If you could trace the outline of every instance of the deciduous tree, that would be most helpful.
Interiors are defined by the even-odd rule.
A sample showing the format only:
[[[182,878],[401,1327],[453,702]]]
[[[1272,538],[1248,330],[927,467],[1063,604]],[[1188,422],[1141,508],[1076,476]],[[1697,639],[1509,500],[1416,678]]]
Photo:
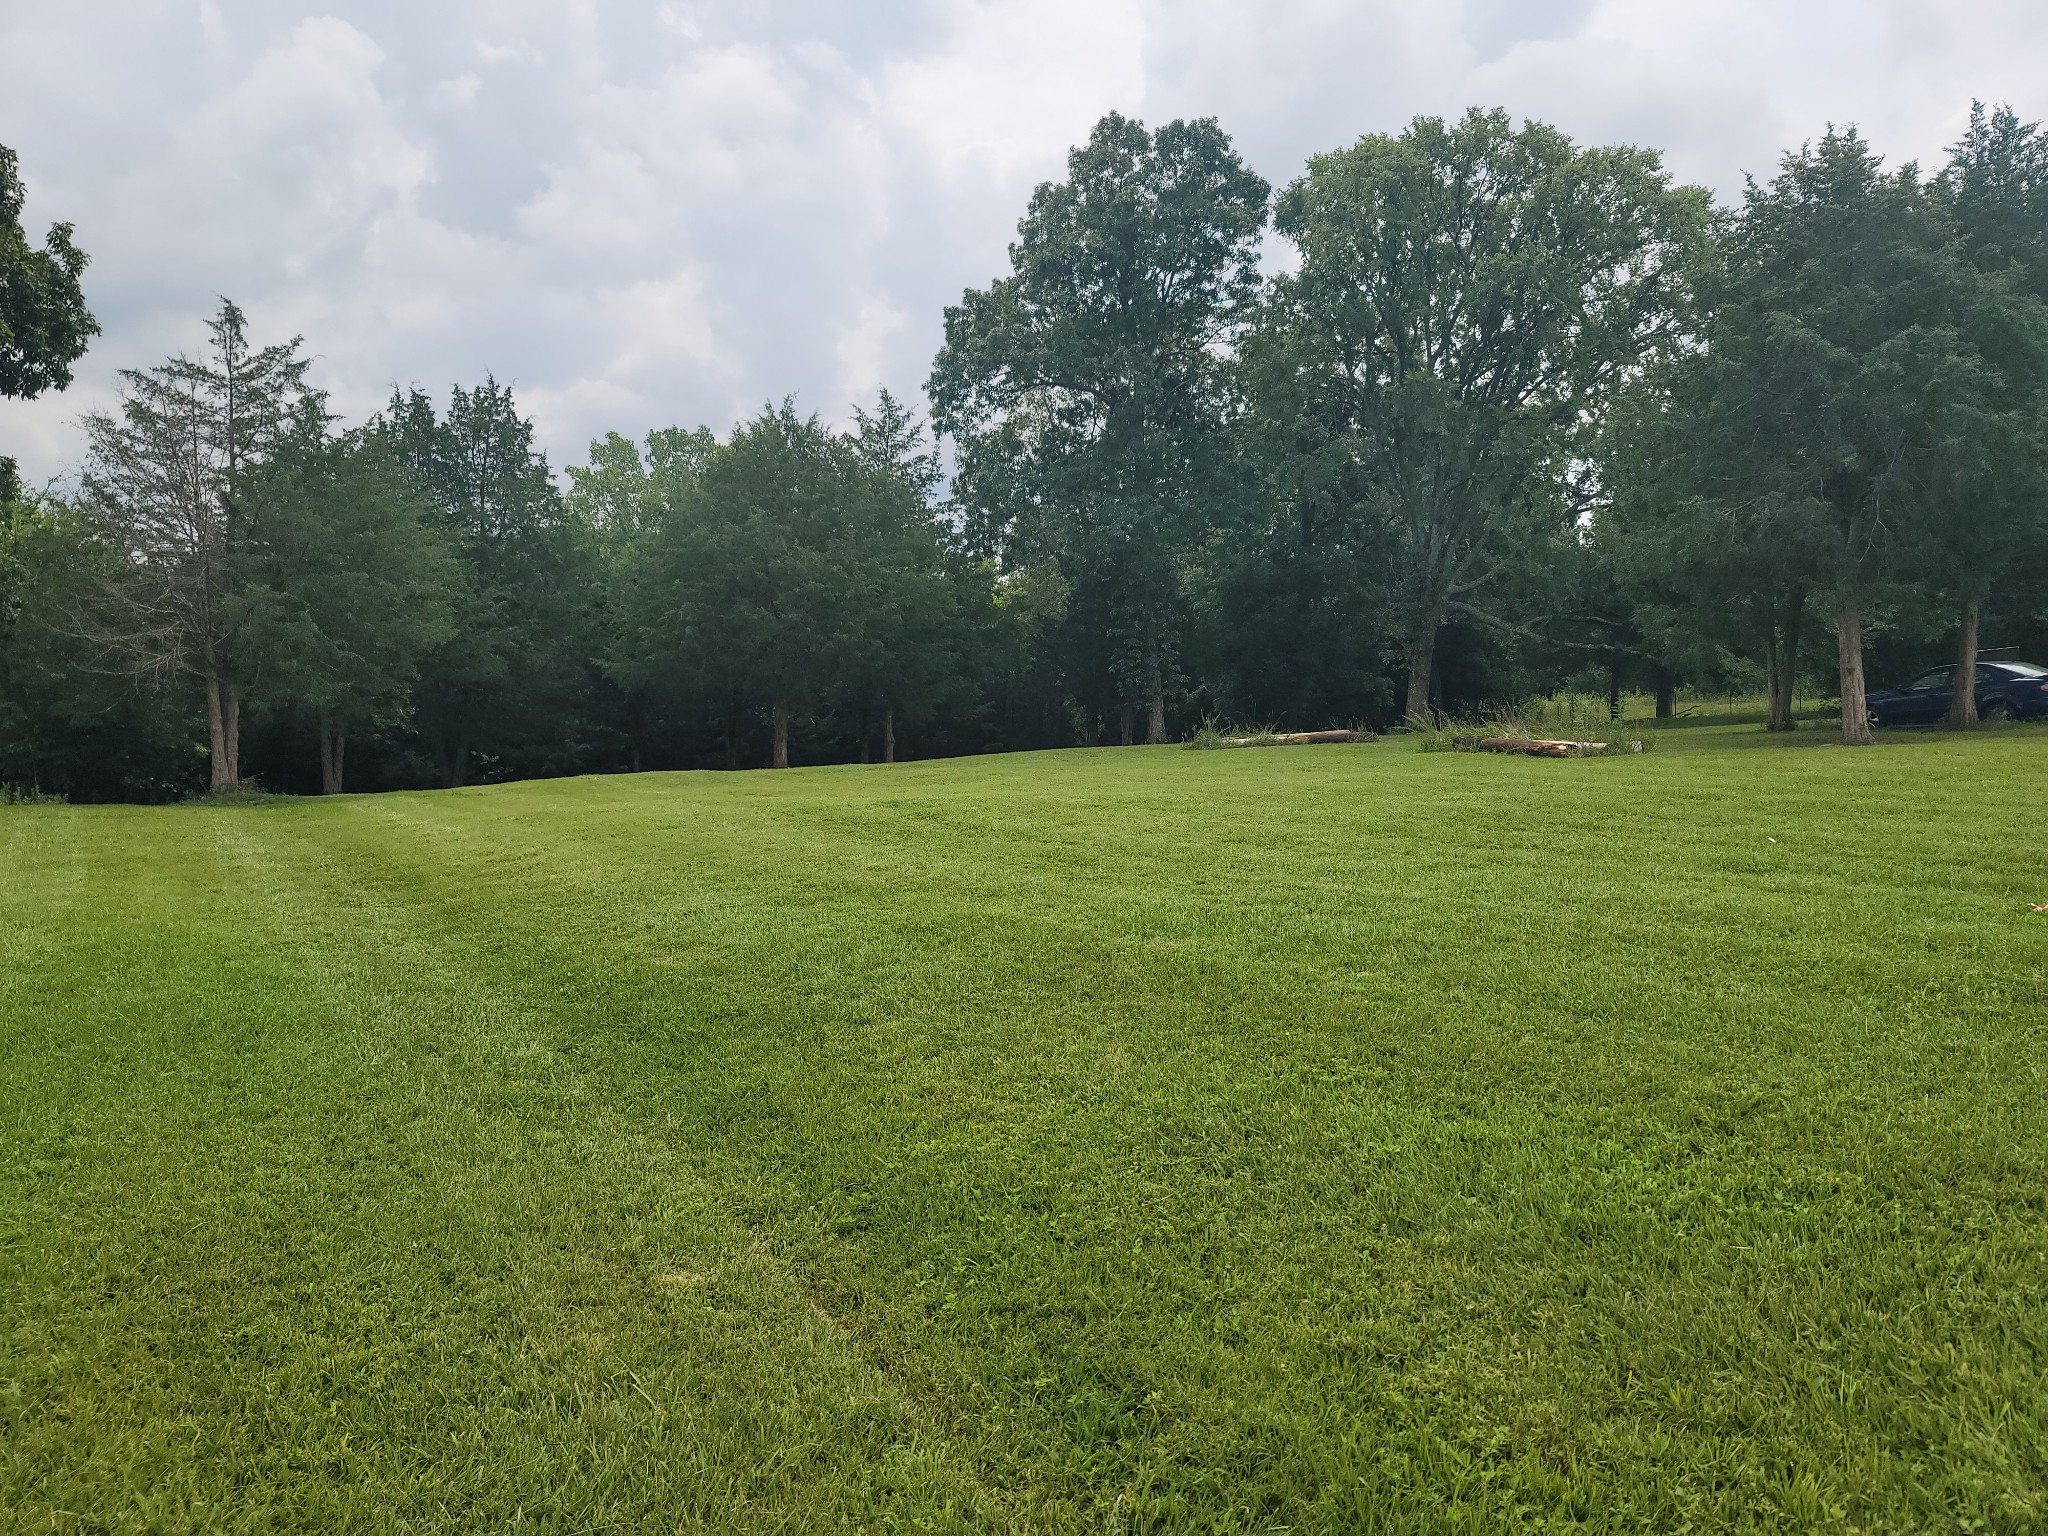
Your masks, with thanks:
[[[52,224],[40,251],[30,244],[22,223],[25,199],[16,152],[0,144],[0,397],[33,398],[47,389],[63,389],[71,382],[71,369],[100,327],[86,306],[80,279],[89,257],[75,245],[70,223]],[[13,500],[19,488],[15,460],[0,454],[0,504]]]
[[[1405,668],[1407,713],[1427,711],[1438,634],[1451,614],[1498,623],[1514,571],[1583,511],[1588,438],[1618,380],[1691,324],[1691,267],[1710,215],[1705,192],[1672,184],[1654,152],[1629,147],[1580,149],[1555,129],[1476,109],[1455,125],[1421,117],[1401,136],[1371,135],[1347,150],[1319,156],[1278,201],[1277,228],[1299,251],[1299,269],[1280,276],[1247,350],[1257,415],[1268,420],[1292,490],[1378,524]]]
[[[1234,480],[1222,353],[1258,291],[1257,257],[1270,188],[1245,166],[1214,120],[1172,121],[1155,132],[1113,113],[1069,156],[1067,180],[1038,187],[1010,250],[1012,273],[946,310],[946,340],[928,383],[937,423],[960,444],[959,496],[983,548],[1012,568],[1048,566],[1071,591],[1064,624],[1086,626],[1085,648],[1105,660],[1129,740],[1132,711],[1143,710],[1148,741],[1165,739],[1167,694],[1180,648],[1186,560],[1232,499]]]
[[[771,766],[788,766],[791,718],[873,687],[898,686],[897,649],[916,637],[905,615],[939,577],[939,530],[897,464],[876,461],[876,445],[833,434],[786,402],[737,429],[663,507],[659,524],[641,548],[620,600],[615,669],[630,683],[700,691],[726,702],[735,744],[740,710],[750,706],[766,709],[772,729]]]
[[[1958,285],[1965,298],[1953,323],[1983,354],[1987,367],[1983,390],[1967,399],[1940,447],[1939,507],[1926,539],[1925,570],[1957,619],[1957,651],[1948,724],[1963,728],[1976,722],[1975,684],[1980,615],[1998,585],[2040,552],[2048,494],[2048,462],[2044,462],[2044,437],[2048,437],[2048,137],[2005,107],[1989,112],[1977,103],[1963,139],[1954,147],[1938,190],[1946,197],[1965,264],[1982,281]]]

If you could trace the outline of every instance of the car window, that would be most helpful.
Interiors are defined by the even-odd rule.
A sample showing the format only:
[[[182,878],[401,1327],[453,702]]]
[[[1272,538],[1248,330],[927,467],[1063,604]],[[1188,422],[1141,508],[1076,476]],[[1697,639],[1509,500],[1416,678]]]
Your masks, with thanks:
[[[1912,691],[1925,691],[1948,687],[1952,669],[1945,667],[1926,673],[1909,685]]]

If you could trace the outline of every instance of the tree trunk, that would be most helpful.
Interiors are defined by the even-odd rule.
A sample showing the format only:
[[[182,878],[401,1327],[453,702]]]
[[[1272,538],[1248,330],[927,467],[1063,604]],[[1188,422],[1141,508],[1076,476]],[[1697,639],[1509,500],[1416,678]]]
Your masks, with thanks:
[[[451,788],[462,787],[466,779],[468,748],[466,739],[458,739],[448,750],[444,758],[444,787]]]
[[[1844,602],[1838,616],[1838,648],[1841,702],[1842,734],[1845,745],[1869,745],[1873,739],[1869,722],[1860,615],[1852,603]]]
[[[318,727],[322,793],[328,795],[341,793],[343,789],[345,738],[332,724],[328,717],[322,716]]]
[[[883,763],[892,765],[896,759],[896,738],[894,728],[893,708],[885,709],[883,723]]]
[[[1432,622],[1421,634],[1411,637],[1407,646],[1408,678],[1404,720],[1411,723],[1433,721],[1430,701],[1436,628]]]
[[[773,735],[770,767],[778,769],[789,768],[788,743],[788,710],[784,703],[777,701],[772,708]]]
[[[207,675],[206,682],[210,761],[210,791],[217,793],[232,788],[235,782],[227,745],[226,714],[222,688],[217,675]]]
[[[1621,693],[1620,672],[1618,663],[1611,663],[1609,668],[1608,691],[1609,717],[1611,722],[1621,719]]]
[[[1793,729],[1792,704],[1804,610],[1804,596],[1800,594],[1790,599],[1782,615],[1773,607],[1768,644],[1768,696],[1766,729],[1770,731],[1788,731]]]
[[[1134,712],[1128,704],[1120,706],[1120,745],[1127,747],[1134,744]]]
[[[1147,743],[1154,745],[1163,744],[1166,740],[1166,719],[1161,670],[1155,663],[1152,674],[1147,713]]]
[[[737,694],[730,697],[726,723],[726,766],[729,771],[737,771],[739,761],[738,739],[741,711],[741,707]]]
[[[859,761],[863,766],[872,762],[872,741],[873,737],[870,712],[864,708],[859,712],[858,721],[859,749]]]
[[[239,720],[240,702],[239,689],[232,683],[228,683],[224,690],[225,729],[224,733],[228,779],[231,787],[239,787],[242,783],[242,777],[239,771]]]
[[[1657,678],[1655,704],[1655,717],[1660,720],[1675,718],[1675,678],[1668,672],[1660,671]]]
[[[1980,605],[1978,599],[1972,598],[1965,604],[1960,628],[1951,703],[1946,722],[1951,728],[1966,729],[1978,723],[1975,689],[1975,676],[1978,648]]]

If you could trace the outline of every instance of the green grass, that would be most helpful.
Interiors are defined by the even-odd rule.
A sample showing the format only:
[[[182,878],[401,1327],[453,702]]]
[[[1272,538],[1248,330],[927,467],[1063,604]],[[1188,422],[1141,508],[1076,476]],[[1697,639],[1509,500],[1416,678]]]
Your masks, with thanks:
[[[1690,728],[1641,757],[1559,762],[1418,752],[1404,742],[1263,752],[1103,751],[779,774],[640,776],[230,808],[0,808],[0,1531],[370,1530],[2039,1531],[2048,1526],[2048,913],[2048,736],[2023,728],[1854,751]]]

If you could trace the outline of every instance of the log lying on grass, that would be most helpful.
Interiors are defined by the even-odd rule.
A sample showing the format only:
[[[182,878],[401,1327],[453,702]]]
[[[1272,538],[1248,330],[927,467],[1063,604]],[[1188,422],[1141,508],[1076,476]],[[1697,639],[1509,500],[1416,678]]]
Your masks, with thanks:
[[[1371,733],[1339,729],[1302,732],[1265,734],[1256,736],[1225,738],[1226,744],[1232,746],[1261,746],[1357,742],[1371,740]]]
[[[1546,757],[1562,758],[1604,754],[1611,750],[1610,743],[1599,741],[1581,741],[1500,736],[1472,739],[1471,745],[1475,750]]]

